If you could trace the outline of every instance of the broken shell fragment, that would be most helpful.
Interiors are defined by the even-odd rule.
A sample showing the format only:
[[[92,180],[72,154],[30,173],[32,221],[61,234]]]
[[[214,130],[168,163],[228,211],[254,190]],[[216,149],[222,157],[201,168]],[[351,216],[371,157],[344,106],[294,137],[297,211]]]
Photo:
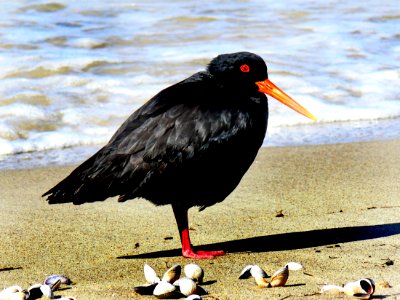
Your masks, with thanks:
[[[144,273],[146,281],[150,284],[158,283],[160,280],[160,279],[157,275],[154,269],[150,266],[146,264],[144,266]]]
[[[288,279],[289,275],[289,269],[287,264],[286,266],[278,270],[272,275],[270,285],[271,283],[271,287],[277,287],[284,286],[286,283]]]
[[[158,298],[163,299],[168,298],[174,295],[175,291],[176,291],[176,287],[170,283],[166,281],[160,281],[156,286],[152,294]]]
[[[185,265],[184,269],[184,273],[186,277],[191,279],[199,283],[202,283],[203,281],[204,276],[204,272],[202,268],[199,265],[192,263],[190,264]]]
[[[181,267],[179,264],[175,264],[165,272],[162,278],[162,281],[165,281],[171,283],[175,282],[180,276],[181,274]]]
[[[196,293],[197,289],[197,285],[196,284],[192,279],[188,278],[183,278],[179,279],[179,287],[180,291],[183,295],[188,296]]]
[[[141,295],[153,295],[154,290],[157,284],[158,283],[153,283],[155,284],[150,284],[141,286],[137,286],[132,289],[137,293]]]

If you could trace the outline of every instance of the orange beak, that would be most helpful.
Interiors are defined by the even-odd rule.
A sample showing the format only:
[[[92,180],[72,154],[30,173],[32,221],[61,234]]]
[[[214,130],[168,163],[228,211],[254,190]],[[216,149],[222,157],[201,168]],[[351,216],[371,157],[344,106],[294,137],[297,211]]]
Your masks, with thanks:
[[[310,113],[307,109],[302,106],[293,99],[274,84],[268,79],[265,79],[267,80],[256,82],[256,83],[259,88],[259,92],[261,92],[269,95],[291,108],[297,112],[313,120],[317,120],[315,116]]]

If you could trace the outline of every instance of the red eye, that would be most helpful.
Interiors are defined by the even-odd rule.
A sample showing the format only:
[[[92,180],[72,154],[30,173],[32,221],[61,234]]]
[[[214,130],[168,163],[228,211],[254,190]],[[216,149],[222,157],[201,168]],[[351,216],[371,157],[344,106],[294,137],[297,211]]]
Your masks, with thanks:
[[[244,64],[240,66],[240,70],[245,73],[249,72],[250,71],[250,67],[246,64]]]

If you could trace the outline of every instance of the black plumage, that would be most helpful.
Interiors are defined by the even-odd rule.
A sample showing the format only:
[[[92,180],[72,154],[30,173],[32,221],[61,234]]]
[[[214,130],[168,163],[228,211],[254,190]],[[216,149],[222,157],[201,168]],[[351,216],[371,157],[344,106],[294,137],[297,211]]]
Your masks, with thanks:
[[[223,253],[199,254],[185,254],[185,248],[191,248],[189,239],[182,236],[182,231],[187,231],[187,209],[197,206],[202,209],[223,200],[232,192],[252,163],[263,142],[267,128],[268,112],[267,98],[256,83],[268,79],[267,66],[261,57],[247,52],[219,55],[211,61],[206,70],[195,74],[184,80],[161,91],[136,111],[127,119],[104,147],[74,170],[70,175],[44,194],[50,204],[71,202],[77,204],[104,200],[109,197],[119,196],[119,201],[142,197],[158,205],[172,204],[181,235],[184,255],[197,258],[210,257]]]

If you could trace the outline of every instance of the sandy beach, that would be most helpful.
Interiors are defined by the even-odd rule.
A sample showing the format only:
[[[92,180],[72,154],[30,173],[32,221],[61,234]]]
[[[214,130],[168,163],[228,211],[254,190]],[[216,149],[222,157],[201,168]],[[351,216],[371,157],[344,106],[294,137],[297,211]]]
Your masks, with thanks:
[[[400,140],[374,142],[278,148],[263,148],[238,188],[223,202],[200,212],[196,208],[190,211],[192,242],[196,245],[227,250],[227,255],[212,260],[198,261],[205,271],[205,289],[209,291],[208,299],[322,299],[328,296],[317,294],[324,283],[339,285],[365,277],[373,278],[376,282],[388,282],[393,288],[376,288],[377,299],[400,299]],[[40,195],[67,175],[74,167],[58,167],[30,170],[0,171],[0,232],[1,236],[0,259],[0,288],[15,284],[25,287],[44,280],[48,274],[66,274],[75,284],[55,294],[73,296],[79,299],[156,299],[150,296],[140,296],[132,292],[132,286],[144,284],[143,266],[146,262],[161,273],[176,262],[183,265],[193,261],[180,256],[180,241],[170,206],[157,207],[142,199],[119,203],[113,199],[98,203],[75,206],[70,204],[49,206]],[[258,264],[270,275],[289,261],[299,262],[305,266],[305,271],[291,272],[286,287],[260,290],[252,279],[238,280],[239,273],[246,264]]]

